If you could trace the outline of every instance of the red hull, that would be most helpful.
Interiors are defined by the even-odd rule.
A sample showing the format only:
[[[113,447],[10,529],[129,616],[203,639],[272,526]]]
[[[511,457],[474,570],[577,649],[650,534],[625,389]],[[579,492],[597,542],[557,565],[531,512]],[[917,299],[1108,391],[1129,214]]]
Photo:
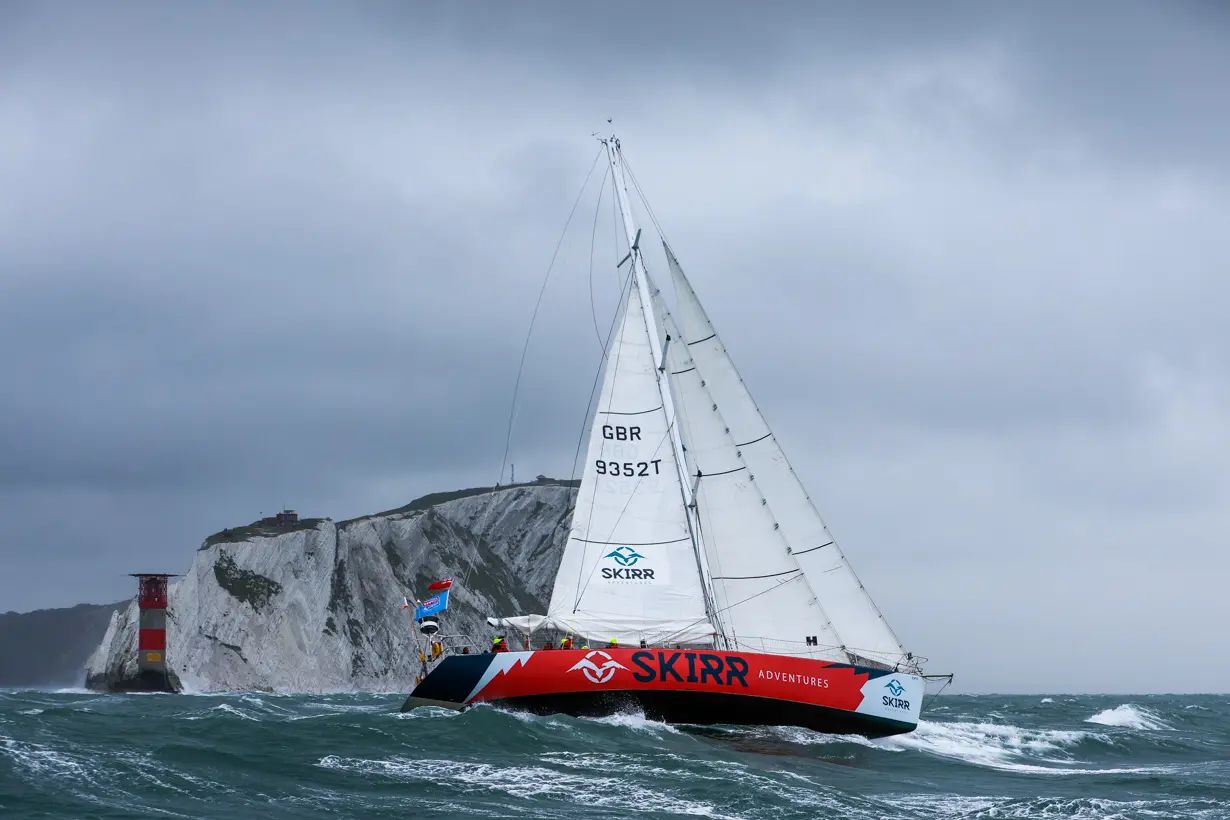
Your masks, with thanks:
[[[796,725],[821,731],[877,736],[911,731],[917,724],[923,688],[921,679],[914,675],[789,656],[697,650],[643,649],[559,650],[450,656],[442,661],[406,700],[403,711],[427,705],[461,708],[485,702],[542,713],[561,713],[582,716],[610,714],[631,708],[643,711],[647,717],[678,723],[746,725]]]

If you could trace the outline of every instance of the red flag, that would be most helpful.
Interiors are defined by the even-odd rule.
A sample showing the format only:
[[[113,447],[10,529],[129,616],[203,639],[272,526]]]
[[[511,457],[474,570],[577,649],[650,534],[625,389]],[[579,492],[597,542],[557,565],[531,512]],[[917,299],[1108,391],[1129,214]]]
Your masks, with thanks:
[[[450,578],[435,582],[429,585],[428,589],[429,591],[440,590],[445,590],[450,588],[453,582],[454,581]]]

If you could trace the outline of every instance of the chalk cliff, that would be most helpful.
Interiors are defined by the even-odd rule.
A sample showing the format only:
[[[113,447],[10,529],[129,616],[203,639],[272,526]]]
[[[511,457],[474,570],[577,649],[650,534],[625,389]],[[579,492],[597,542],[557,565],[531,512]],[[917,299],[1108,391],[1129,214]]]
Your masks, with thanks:
[[[576,489],[563,483],[542,482],[489,492],[467,491],[426,497],[397,510],[339,523],[324,519],[306,520],[288,532],[257,525],[212,535],[197,552],[191,568],[170,590],[167,624],[167,657],[170,669],[185,691],[265,690],[294,692],[367,691],[405,691],[413,685],[418,653],[410,614],[402,608],[403,595],[423,594],[430,582],[449,576],[457,578],[443,622],[445,632],[471,635],[478,647],[490,639],[487,615],[544,612],[565,540]],[[137,605],[135,601],[112,616],[104,638],[86,666],[86,686],[110,690],[136,674]]]

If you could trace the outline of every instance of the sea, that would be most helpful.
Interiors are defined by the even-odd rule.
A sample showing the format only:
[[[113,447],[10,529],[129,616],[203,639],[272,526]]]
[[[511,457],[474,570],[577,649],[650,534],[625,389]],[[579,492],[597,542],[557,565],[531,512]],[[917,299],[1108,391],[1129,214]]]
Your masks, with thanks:
[[[932,701],[915,733],[880,740],[828,735],[796,728],[671,727],[632,713],[595,720],[532,716],[483,706],[464,713],[429,710],[400,714],[401,697],[382,695],[102,695],[72,691],[0,691],[0,818],[386,818],[435,820],[449,818],[838,818],[1230,818],[1230,696],[942,696]]]

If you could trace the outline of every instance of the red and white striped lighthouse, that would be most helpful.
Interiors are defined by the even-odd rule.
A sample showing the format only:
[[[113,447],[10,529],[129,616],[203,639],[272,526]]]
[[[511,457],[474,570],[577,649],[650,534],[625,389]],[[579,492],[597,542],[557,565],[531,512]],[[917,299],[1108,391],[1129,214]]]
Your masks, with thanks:
[[[139,580],[138,603],[139,607],[138,658],[138,677],[144,686],[172,689],[167,673],[166,612],[168,601],[168,578],[177,576],[170,574],[131,574]]]

